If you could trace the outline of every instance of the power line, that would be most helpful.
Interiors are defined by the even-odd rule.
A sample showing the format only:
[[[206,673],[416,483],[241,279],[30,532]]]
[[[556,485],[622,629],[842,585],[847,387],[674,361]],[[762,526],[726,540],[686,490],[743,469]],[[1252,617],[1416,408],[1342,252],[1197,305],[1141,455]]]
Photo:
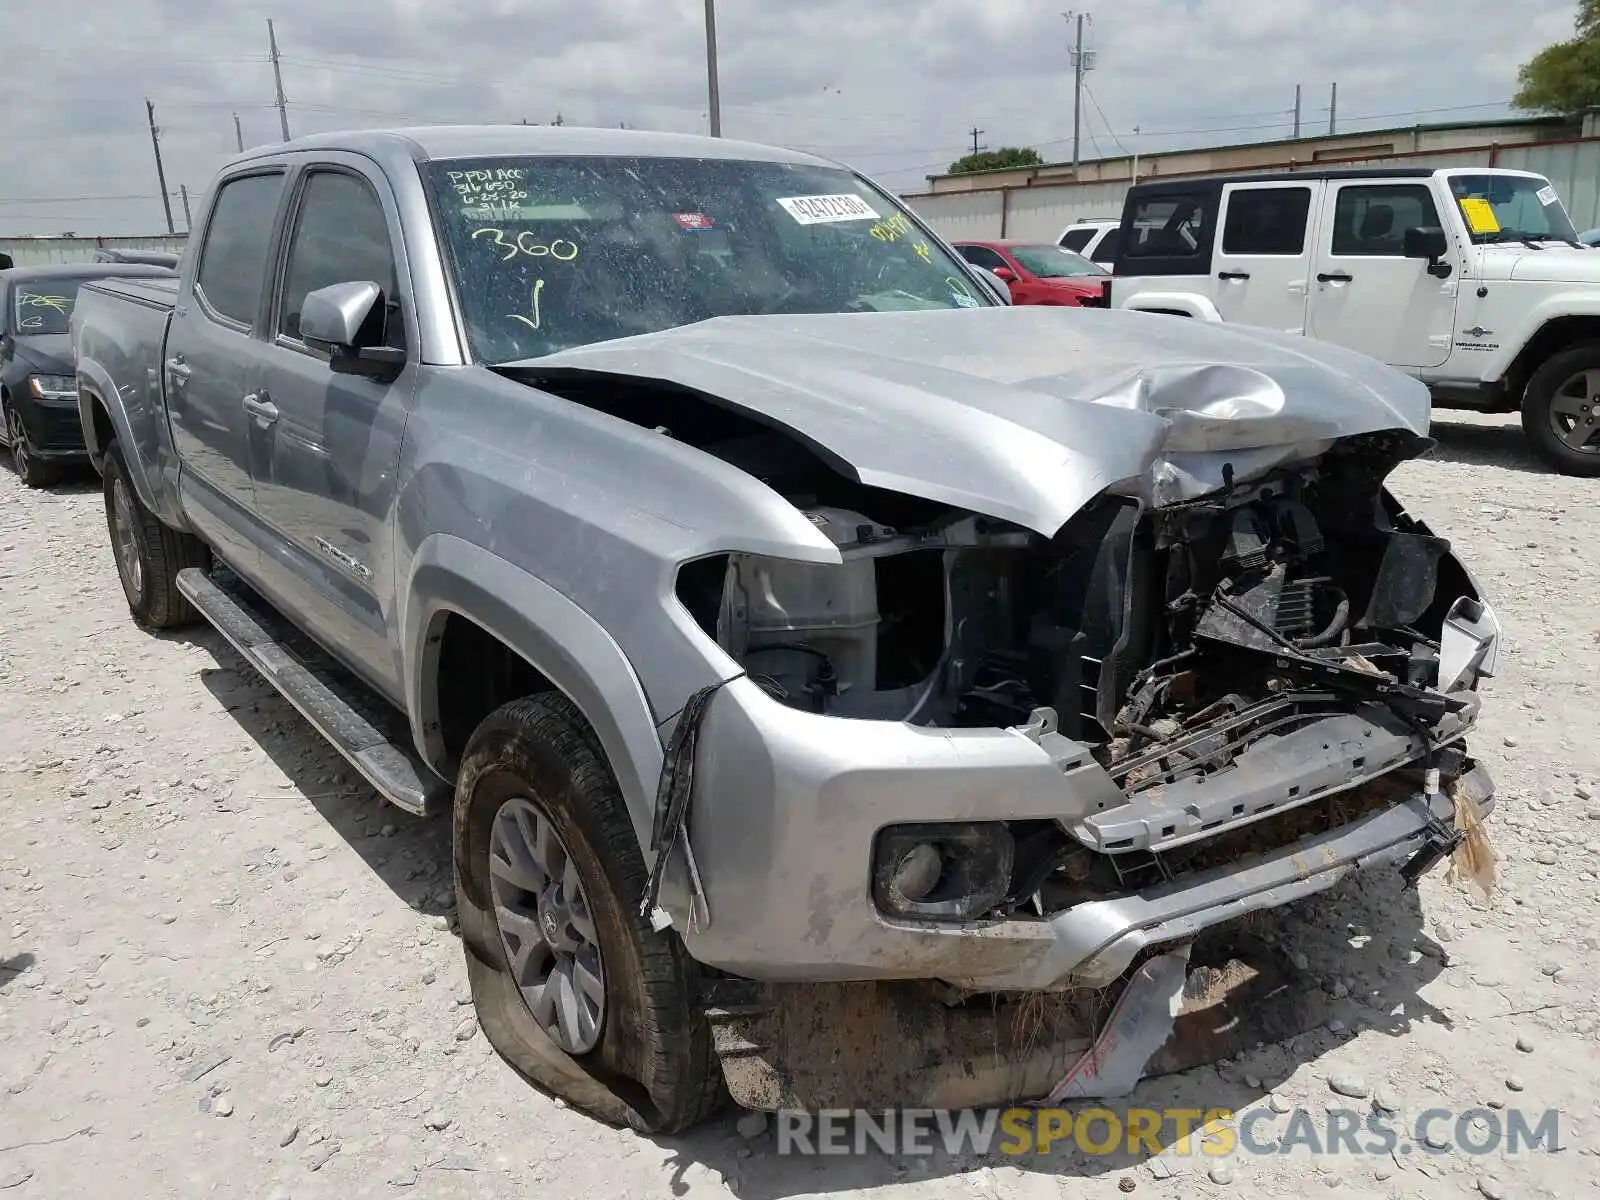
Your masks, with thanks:
[[[82,202],[107,202],[141,200],[159,198],[155,192],[145,194],[123,194],[27,197],[0,197],[0,205],[69,203]]]
[[[456,75],[446,75],[405,68],[395,68],[282,54],[279,59],[284,65],[310,68],[331,72],[396,78],[407,82],[432,84],[447,87],[459,87],[469,79]],[[899,125],[908,120],[923,120],[928,114],[877,110],[873,113],[853,115],[803,112],[753,102],[724,103],[721,108],[764,113],[803,120],[818,120],[857,124],[864,122]],[[605,95],[648,101],[646,106],[681,111],[700,111],[695,105],[663,103],[653,100],[660,92],[608,88]],[[536,90],[532,85],[473,74],[470,82],[489,85],[513,92],[526,92]],[[1279,115],[1279,109],[1216,114],[1216,119],[1227,120]],[[997,110],[1001,112],[1037,112],[1037,103],[1023,103],[1014,108]],[[1094,51],[1085,51],[1091,65],[1085,70],[1092,70]]]
[[[1124,154],[1129,153],[1118,136],[1113,130],[1098,100],[1085,81],[1085,92],[1107,131],[1108,135],[1111,139]]]

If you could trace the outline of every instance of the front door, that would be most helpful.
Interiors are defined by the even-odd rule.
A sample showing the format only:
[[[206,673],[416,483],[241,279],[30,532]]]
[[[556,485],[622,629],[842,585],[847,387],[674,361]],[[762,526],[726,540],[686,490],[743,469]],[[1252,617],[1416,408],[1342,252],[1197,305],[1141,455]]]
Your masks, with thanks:
[[[239,176],[221,183],[207,221],[194,284],[175,309],[161,367],[174,442],[182,465],[181,485],[185,512],[198,531],[232,566],[253,577],[262,540],[253,514],[254,491],[249,462],[249,419],[244,403],[260,386],[263,344],[255,333],[263,306],[268,261],[285,179],[282,169]]]
[[[395,206],[385,179],[354,157],[309,167],[298,181],[271,315],[268,382],[253,422],[257,510],[271,533],[263,589],[304,616],[310,631],[373,685],[399,701],[402,695],[386,629],[393,584],[390,547],[387,538],[402,436],[417,377],[414,359],[391,382],[332,372],[327,355],[308,346],[300,337],[299,316],[306,293],[337,283],[371,281],[383,288],[385,344],[405,347],[407,329],[416,329],[404,273],[398,269]]]
[[[1314,242],[1312,232],[1315,210],[1313,201],[1322,184],[1244,183],[1228,185],[1224,192],[1221,231],[1213,261],[1215,305],[1224,321],[1304,334]]]
[[[1311,292],[1309,333],[1322,340],[1353,349],[1396,367],[1423,369],[1441,365],[1450,353],[1461,266],[1458,260],[1444,279],[1429,273],[1427,261],[1402,256],[1406,229],[1441,225],[1431,186],[1420,179],[1382,182],[1329,182],[1324,200]]]

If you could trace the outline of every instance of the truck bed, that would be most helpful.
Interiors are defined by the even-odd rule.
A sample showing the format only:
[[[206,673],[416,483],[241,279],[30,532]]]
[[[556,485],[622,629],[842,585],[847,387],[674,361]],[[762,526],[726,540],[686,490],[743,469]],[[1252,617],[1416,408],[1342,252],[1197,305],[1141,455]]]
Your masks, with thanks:
[[[177,276],[96,280],[82,285],[70,322],[80,384],[80,409],[92,458],[103,451],[112,431],[96,426],[94,397],[120,397],[124,418],[115,435],[128,444],[125,456],[131,480],[140,499],[158,518],[181,529],[185,526],[175,498],[162,484],[169,467],[175,474],[176,462],[166,421],[163,365],[168,327],[178,299],[179,280]]]
[[[175,305],[178,292],[179,278],[175,275],[168,277],[109,278],[91,281],[83,286],[82,292],[97,291],[127,298],[158,309],[171,310]]]

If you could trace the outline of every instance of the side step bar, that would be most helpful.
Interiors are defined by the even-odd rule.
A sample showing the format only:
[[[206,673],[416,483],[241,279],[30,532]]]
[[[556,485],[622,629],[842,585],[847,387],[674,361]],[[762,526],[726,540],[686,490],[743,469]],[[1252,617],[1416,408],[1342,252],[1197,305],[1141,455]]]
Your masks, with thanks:
[[[447,807],[452,789],[419,759],[400,733],[386,734],[362,708],[371,709],[373,702],[362,703],[364,687],[315,648],[295,645],[306,641],[267,606],[221,572],[215,578],[196,568],[187,568],[176,577],[178,590],[287,701],[388,801],[414,815],[424,816]]]

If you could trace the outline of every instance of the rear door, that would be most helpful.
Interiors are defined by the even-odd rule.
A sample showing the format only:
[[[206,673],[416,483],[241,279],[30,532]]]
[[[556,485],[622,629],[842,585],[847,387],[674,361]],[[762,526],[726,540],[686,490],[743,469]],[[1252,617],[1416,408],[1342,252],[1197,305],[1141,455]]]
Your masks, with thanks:
[[[301,615],[309,630],[373,685],[400,700],[386,629],[385,599],[393,596],[390,547],[385,535],[395,494],[400,444],[417,379],[416,353],[391,382],[331,372],[328,356],[300,338],[299,317],[307,293],[337,283],[372,281],[384,291],[384,343],[405,349],[415,324],[408,274],[403,270],[397,208],[387,179],[357,156],[332,155],[305,168],[295,183],[268,330],[267,367],[256,412],[254,473],[258,513],[269,532],[263,571],[263,590]]]
[[[198,250],[198,269],[186,294],[181,294],[170,325],[163,367],[165,393],[174,442],[183,468],[180,483],[185,511],[200,533],[235,567],[253,576],[262,540],[254,515],[254,488],[250,470],[250,433],[246,402],[260,387],[263,345],[257,333],[264,307],[268,264],[284,190],[286,170],[281,167],[244,173],[223,181],[217,189]]]
[[[1440,226],[1439,212],[1428,178],[1396,180],[1329,181],[1324,195],[1311,293],[1309,332],[1319,339],[1351,348],[1398,367],[1429,368],[1442,364],[1450,353],[1461,265],[1457,260],[1446,279],[1429,274],[1425,260],[1403,257],[1404,231],[1411,227]]]
[[[1242,182],[1225,185],[1222,198],[1221,232],[1212,261],[1215,304],[1224,321],[1263,327],[1298,334],[1305,333],[1309,283],[1314,250],[1313,224],[1318,211],[1315,204],[1323,185],[1319,183]]]

